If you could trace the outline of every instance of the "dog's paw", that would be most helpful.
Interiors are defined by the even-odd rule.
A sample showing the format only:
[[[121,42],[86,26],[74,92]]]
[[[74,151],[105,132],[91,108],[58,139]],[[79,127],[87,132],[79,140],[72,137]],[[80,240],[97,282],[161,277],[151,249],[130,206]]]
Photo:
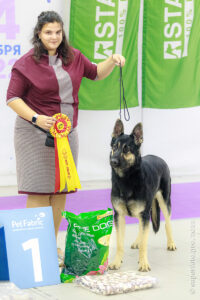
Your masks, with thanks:
[[[171,251],[175,251],[177,249],[175,244],[172,240],[171,242],[168,242],[167,246],[167,250]]]
[[[109,269],[113,270],[117,270],[120,269],[122,261],[120,258],[115,258],[113,262],[109,264],[108,268],[109,266]]]
[[[151,270],[150,266],[147,260],[145,259],[141,260],[139,262],[139,267],[138,271],[145,272],[147,272]]]
[[[135,241],[131,246],[131,249],[139,249],[139,242]]]

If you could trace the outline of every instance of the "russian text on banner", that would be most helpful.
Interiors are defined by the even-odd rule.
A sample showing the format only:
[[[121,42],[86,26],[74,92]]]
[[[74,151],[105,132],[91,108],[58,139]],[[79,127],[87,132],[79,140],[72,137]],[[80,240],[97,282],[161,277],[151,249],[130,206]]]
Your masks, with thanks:
[[[70,42],[72,46],[79,49],[91,61],[95,63],[101,62],[113,54],[116,53],[124,55],[126,59],[126,63],[123,69],[123,73],[126,97],[128,107],[138,106],[137,80],[138,42],[138,30],[139,16],[140,0],[111,0],[107,1],[97,0],[90,0],[86,1],[78,0],[71,0],[70,23]],[[115,70],[104,80],[93,82],[84,78],[82,82],[79,94],[80,103],[79,108],[85,110],[110,110],[119,109],[119,69],[115,67]]]

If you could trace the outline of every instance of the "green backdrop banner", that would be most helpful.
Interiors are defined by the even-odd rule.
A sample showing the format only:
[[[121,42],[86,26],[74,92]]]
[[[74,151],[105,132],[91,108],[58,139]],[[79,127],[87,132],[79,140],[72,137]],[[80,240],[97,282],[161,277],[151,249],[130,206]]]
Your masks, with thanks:
[[[138,52],[137,48],[140,0],[89,0],[85,1],[81,0],[71,0],[70,21],[70,26],[69,37],[71,45],[79,50],[94,63],[98,63],[104,60],[114,53],[118,53],[124,55],[126,59],[126,64],[123,70],[123,76],[125,91],[125,95],[128,107],[133,107],[138,105],[137,81],[137,70]],[[118,67],[115,67],[114,71],[104,80],[93,82],[84,78],[79,92],[79,108],[86,110],[110,110],[119,109],[119,79],[120,71]]]
[[[143,107],[158,108],[180,108],[196,106],[200,106],[200,84],[199,80],[200,76],[200,0],[144,0],[143,44],[143,68],[142,97]]]

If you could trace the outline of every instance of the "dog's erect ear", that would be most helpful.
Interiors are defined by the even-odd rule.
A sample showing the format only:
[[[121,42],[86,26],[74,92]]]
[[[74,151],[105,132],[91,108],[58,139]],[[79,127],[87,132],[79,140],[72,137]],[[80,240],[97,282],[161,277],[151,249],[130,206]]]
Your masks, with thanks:
[[[134,128],[131,134],[133,137],[134,135],[134,140],[136,145],[140,146],[142,144],[143,140],[143,130],[142,123],[138,123]]]
[[[115,124],[113,132],[112,137],[116,138],[117,137],[124,133],[124,127],[122,121],[119,119],[118,118]]]

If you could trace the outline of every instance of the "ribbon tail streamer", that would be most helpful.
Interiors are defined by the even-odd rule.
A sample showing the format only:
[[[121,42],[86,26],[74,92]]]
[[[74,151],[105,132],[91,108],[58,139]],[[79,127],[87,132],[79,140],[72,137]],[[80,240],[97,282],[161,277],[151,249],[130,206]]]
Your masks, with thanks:
[[[57,151],[58,162],[56,162],[56,169],[57,167],[56,174],[56,179],[55,192],[59,190],[60,190],[60,192],[65,189],[66,184],[67,186],[68,192],[70,191],[74,191],[79,188],[81,188],[80,180],[79,179],[75,164],[73,158],[72,154],[68,140],[67,136],[66,138],[56,138],[55,149],[55,151]],[[58,168],[58,164],[59,166],[59,171]]]

